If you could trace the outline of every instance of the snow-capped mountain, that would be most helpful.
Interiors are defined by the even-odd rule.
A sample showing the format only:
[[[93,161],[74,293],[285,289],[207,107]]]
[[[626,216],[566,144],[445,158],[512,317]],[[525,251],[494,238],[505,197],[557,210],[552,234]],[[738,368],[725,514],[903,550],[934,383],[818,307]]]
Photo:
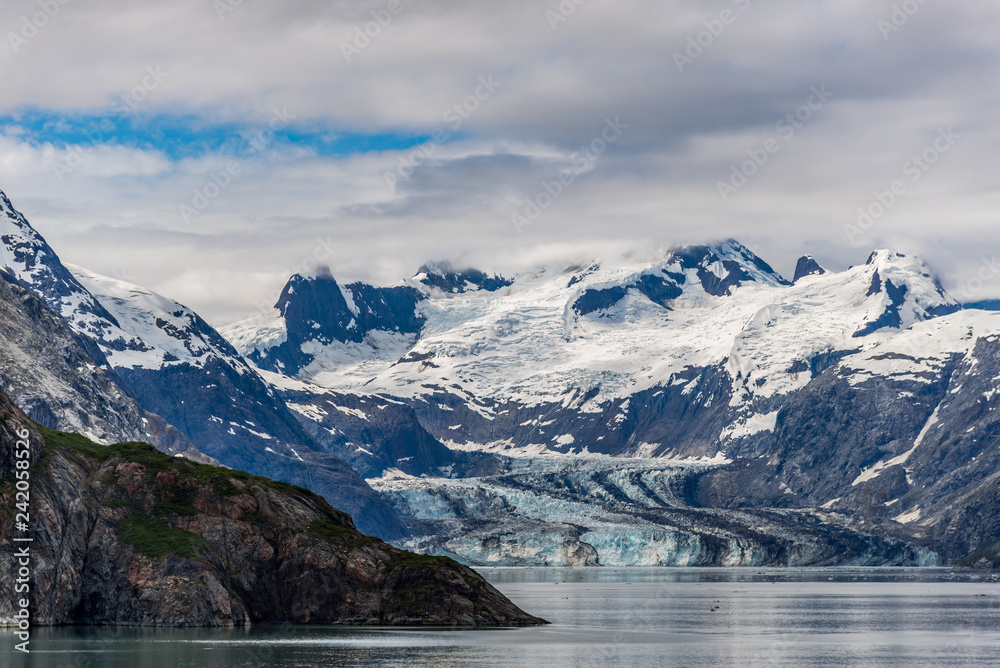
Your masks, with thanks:
[[[399,512],[420,529],[408,544],[492,564],[533,554],[546,563],[578,563],[598,543],[609,549],[632,531],[654,532],[670,545],[684,538],[697,563],[753,563],[771,541],[758,533],[769,522],[774,536],[792,536],[817,522],[855,547],[852,563],[928,563],[933,549],[952,559],[979,547],[975,540],[924,540],[930,526],[975,525],[961,495],[991,489],[992,454],[955,455],[975,449],[933,440],[938,428],[954,434],[958,418],[942,427],[927,426],[938,400],[923,399],[922,371],[904,371],[913,341],[931,331],[941,347],[931,367],[944,369],[1000,336],[1000,322],[963,311],[921,260],[889,251],[874,251],[863,265],[832,273],[808,256],[801,258],[791,283],[737,241],[669,250],[655,257],[635,256],[544,268],[507,279],[427,281],[427,267],[398,287],[418,291],[411,331],[358,327],[351,338],[309,338],[309,330],[320,330],[314,306],[308,329],[290,322],[296,295],[315,295],[314,283],[334,284],[332,276],[294,278],[269,322],[273,329],[297,329],[299,350],[326,350],[293,374],[268,376],[275,386],[300,383],[298,398],[324,396],[324,416],[303,404],[298,415],[329,429],[325,415],[357,409],[359,399],[408,404],[429,433],[456,451],[496,454],[495,471],[460,481],[424,466],[423,477],[390,466],[374,485],[392,497]],[[566,498],[585,489],[617,497],[618,517],[620,531],[579,532]],[[674,490],[671,503],[652,501],[642,485],[608,487],[608,472],[629,458],[675,462],[677,470],[642,473]],[[540,456],[576,455],[580,462],[606,462],[587,474],[566,470],[541,480],[517,461]],[[250,321],[223,330],[252,359],[265,359],[276,346]],[[911,472],[906,488],[898,485],[900,464],[931,446],[947,455],[925,484]],[[830,546],[811,542],[809,549],[788,546],[786,563],[821,563]],[[907,531],[917,551],[875,546],[862,536],[874,533],[892,540]],[[643,553],[621,558],[596,550],[600,563],[681,563]],[[740,515],[748,508],[797,508],[822,514],[810,520],[801,515]],[[717,521],[734,531],[725,550],[701,531]],[[996,393],[1000,371],[980,360],[982,391]],[[651,507],[671,507],[674,518],[647,523]],[[981,401],[958,385],[949,390],[957,401]],[[988,523],[966,534],[984,538],[992,529]],[[874,393],[860,390],[872,384],[888,388]],[[898,388],[898,373],[915,387]],[[944,392],[943,377],[928,385]],[[982,318],[970,331],[966,318]],[[918,516],[931,524],[911,526]]]
[[[767,456],[704,475],[695,486],[705,503],[730,507],[775,506],[819,507],[904,524],[913,532],[933,535],[952,557],[962,556],[997,541],[1000,531],[1000,313],[968,310],[920,323],[864,351],[846,357],[789,400],[779,414],[774,440]]]
[[[119,324],[114,338],[97,340],[116,372],[132,387],[140,401],[180,428],[208,454],[228,466],[306,486],[325,496],[331,503],[357,516],[359,525],[369,532],[392,537],[401,536],[401,528],[391,512],[353,469],[327,451],[310,436],[286,405],[221,335],[189,309],[176,302],[134,285],[73,267],[73,274]],[[120,347],[123,338],[130,343]]]
[[[145,410],[108,367],[99,349],[78,335],[35,294],[19,285],[14,276],[0,268],[0,386],[32,419],[46,427],[80,433],[98,442],[146,441],[171,454],[182,454],[198,460],[206,460],[184,435],[160,417]]]
[[[746,248],[733,241],[712,247],[700,246],[670,251],[657,261],[623,261],[542,270],[473,291],[426,291],[416,307],[422,321],[418,340],[408,348],[394,344],[382,348],[370,332],[367,354],[300,368],[297,378],[335,389],[354,387],[408,401],[428,430],[441,441],[463,449],[532,452],[584,452],[636,456],[710,456],[765,450],[781,404],[840,356],[870,346],[912,324],[960,309],[920,261],[885,251],[874,253],[866,264],[835,275],[810,268],[792,286]],[[266,345],[254,349],[250,322],[224,330],[251,359],[270,354]],[[284,304],[307,292],[302,285],[333,280],[296,278],[283,295]],[[350,345],[351,341],[295,340],[298,347]],[[292,328],[288,315],[279,320]]]
[[[377,288],[359,283],[341,287],[326,269],[312,276],[294,275],[286,285],[273,311],[248,322],[227,328],[226,334],[242,352],[260,368],[290,375],[298,375],[304,370],[366,357],[368,348],[407,348],[413,344],[423,322],[415,310],[421,293],[410,287]]]
[[[56,253],[13,206],[4,192],[0,190],[0,266],[10,273],[18,283],[41,297],[53,311],[74,323],[74,331],[85,331],[90,338],[101,338],[106,335],[104,329],[118,326],[112,316],[85,290],[60,261]]]
[[[272,311],[216,332],[192,310],[143,288],[64,264],[6,198],[0,195],[0,337],[8,342],[0,382],[40,422],[110,440],[141,438],[178,451],[195,446],[225,464],[310,487],[352,514],[364,530],[412,547],[491,564],[931,564],[963,557],[995,561],[1000,530],[1000,426],[993,413],[1000,394],[1000,313],[962,310],[919,259],[881,250],[847,271],[831,272],[806,255],[789,282],[737,241],[552,265],[506,277],[431,262],[397,286],[340,285],[329,270],[291,277]]]
[[[414,278],[400,285],[377,288],[360,282],[340,286],[327,268],[321,268],[311,275],[295,275],[286,284],[273,310],[254,318],[228,326],[221,331],[240,351],[259,368],[294,377],[310,377],[325,370],[341,368],[352,363],[364,363],[375,357],[398,356],[412,348],[426,321],[417,306],[431,295],[458,294],[474,291],[494,291],[509,285],[509,281],[474,270],[456,271],[446,263],[431,263],[422,267]]]
[[[270,372],[260,372],[298,417],[311,436],[329,452],[350,463],[353,468],[366,478],[376,478],[388,472],[411,476],[456,476],[497,469],[491,458],[449,449],[428,433],[421,425],[411,407],[404,402],[384,396],[351,390],[335,391],[310,383],[298,381]]]
[[[405,532],[392,511],[350,466],[328,452],[310,436],[287,407],[227,341],[193,311],[176,302],[129,283],[63,264],[45,241],[3,195],[0,199],[0,260],[17,282],[47,304],[49,313],[67,323],[79,345],[89,348],[100,376],[114,378],[121,393],[178,430],[201,451],[225,465],[309,487],[340,508],[355,515],[360,529],[388,538],[398,538]],[[155,440],[155,434],[136,434],[137,429],[109,428],[97,435],[103,440]],[[27,383],[25,393],[11,395],[23,405],[44,394],[44,385]],[[94,434],[64,419],[59,426]],[[129,415],[119,408],[115,414]]]

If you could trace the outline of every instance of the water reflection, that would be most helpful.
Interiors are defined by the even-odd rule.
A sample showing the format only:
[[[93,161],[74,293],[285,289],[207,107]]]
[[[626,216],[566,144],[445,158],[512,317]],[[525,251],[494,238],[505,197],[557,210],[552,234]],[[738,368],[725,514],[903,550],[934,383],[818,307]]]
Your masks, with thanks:
[[[545,628],[485,630],[281,627],[224,630],[104,628],[35,629],[30,657],[12,652],[13,635],[0,631],[0,666],[132,668],[231,667],[301,668],[355,666],[486,666],[500,668],[519,666],[569,667],[574,666],[795,666],[865,667],[872,666],[995,666],[1000,655],[1000,574],[904,569],[639,569],[485,569],[483,573],[520,606],[553,622]]]

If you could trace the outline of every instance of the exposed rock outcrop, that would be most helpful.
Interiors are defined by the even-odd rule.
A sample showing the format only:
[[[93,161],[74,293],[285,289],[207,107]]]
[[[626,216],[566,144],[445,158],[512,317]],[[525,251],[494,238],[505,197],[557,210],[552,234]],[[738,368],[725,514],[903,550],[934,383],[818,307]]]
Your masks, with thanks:
[[[796,267],[793,280],[793,284],[808,276],[817,275],[822,275],[828,272],[810,255],[806,255],[799,258]]]

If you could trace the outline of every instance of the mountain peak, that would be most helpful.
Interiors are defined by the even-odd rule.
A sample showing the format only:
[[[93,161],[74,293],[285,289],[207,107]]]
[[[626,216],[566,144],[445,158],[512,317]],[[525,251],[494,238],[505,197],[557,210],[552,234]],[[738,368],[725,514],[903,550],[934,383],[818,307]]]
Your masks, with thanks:
[[[874,299],[873,308],[880,312],[872,311],[868,325],[855,333],[854,337],[862,337],[885,327],[904,329],[917,321],[950,314],[961,309],[961,305],[945,291],[940,282],[926,263],[919,257],[883,249],[872,252],[863,268],[863,274],[869,285],[866,296]]]
[[[498,275],[489,275],[477,269],[471,268],[457,270],[449,261],[435,261],[426,263],[419,268],[414,280],[430,288],[436,288],[446,293],[459,293],[483,290],[493,292],[511,285],[513,281]]]
[[[898,252],[888,249],[876,249],[871,253],[866,261],[866,266],[878,266],[886,263],[905,264],[915,264],[924,265],[924,261],[917,256]]]
[[[454,268],[451,262],[447,260],[443,260],[439,261],[429,261],[420,266],[416,273],[415,277],[424,274],[431,274],[444,275],[453,272]]]
[[[9,199],[5,192],[0,188],[0,208],[7,210],[11,210],[13,208]]]
[[[328,268],[324,268],[293,275],[285,285],[275,307],[284,316],[294,315],[303,316],[306,311],[315,311],[321,318],[336,313],[343,313],[349,310],[344,296],[339,285]],[[303,313],[292,313],[302,309]]]
[[[707,244],[686,246],[673,249],[668,256],[668,270],[673,272],[673,267],[678,267],[680,273],[690,270],[695,271],[704,289],[708,294],[718,297],[731,295],[734,289],[746,283],[759,283],[772,286],[789,285],[788,281],[752,251],[735,239],[729,239],[724,241]]]
[[[827,272],[812,256],[807,254],[799,258],[797,263],[793,280],[793,284],[798,282],[799,280],[808,276],[826,274]]]
[[[6,194],[0,191],[0,264],[20,280],[30,280],[31,276],[39,270],[40,260],[46,255],[55,256],[41,237],[20,212],[15,209]]]
[[[294,276],[304,280],[330,280],[335,281],[331,268],[326,265],[317,265],[316,267],[310,270],[304,270]]]
[[[55,252],[20,212],[15,209],[7,196],[0,190],[0,266],[13,276],[20,285],[38,294],[52,310],[71,322],[74,328],[87,334],[93,338],[99,338],[107,322],[116,327],[118,323],[80,283],[63,264]]]

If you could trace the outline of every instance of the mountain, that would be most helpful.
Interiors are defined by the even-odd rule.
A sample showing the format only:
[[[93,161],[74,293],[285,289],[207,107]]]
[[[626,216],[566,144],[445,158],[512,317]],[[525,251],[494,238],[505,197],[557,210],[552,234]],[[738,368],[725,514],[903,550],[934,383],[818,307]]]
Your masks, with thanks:
[[[698,480],[698,493],[709,505],[731,507],[819,507],[872,519],[890,519],[929,539],[949,559],[959,558],[983,549],[995,555],[1000,547],[1000,313],[965,311],[917,324],[863,352],[848,356],[789,400],[778,416],[773,444],[766,458],[750,462],[734,461],[732,465],[706,474]]]
[[[333,391],[311,383],[305,383],[265,371],[260,372],[297,416],[310,435],[328,451],[347,462],[364,477],[376,478],[387,471],[396,470],[414,476],[451,474],[458,468],[466,470],[475,458],[469,454],[456,452],[444,446],[421,426],[412,408],[403,402],[376,395],[350,391]]]
[[[489,275],[479,270],[473,268],[465,269],[458,269],[448,262],[430,262],[419,267],[416,275],[411,280],[435,294],[439,292],[453,294],[481,291],[494,292],[512,284],[512,280],[496,275]]]
[[[226,466],[303,485],[325,496],[331,503],[357,517],[362,530],[391,539],[401,536],[404,530],[392,512],[355,471],[312,438],[288,408],[226,340],[189,308],[137,286],[72,267],[73,274],[114,318],[133,345],[117,351],[119,339],[98,339],[116,373],[132,387],[140,401],[177,426],[207,453]]]
[[[415,308],[421,296],[416,289],[406,286],[379,288],[357,283],[342,288],[326,269],[313,276],[294,275],[286,285],[273,311],[249,322],[227,329],[226,334],[258,368],[295,376],[309,367],[321,368],[325,364],[335,364],[364,355],[364,348],[406,348],[412,344],[423,323]]]
[[[820,275],[827,273],[825,269],[819,265],[817,261],[809,254],[800,258],[797,262],[793,280],[793,284],[798,282],[802,279],[809,276]]]
[[[386,467],[372,484],[390,498],[411,528],[410,547],[488,564],[824,564],[927,564],[965,557],[999,537],[989,511],[995,448],[990,419],[972,410],[992,388],[991,365],[974,357],[1000,329],[992,319],[966,324],[969,317],[921,260],[889,251],[875,251],[864,264],[839,272],[827,271],[808,255],[800,260],[791,283],[740,243],[732,241],[669,250],[654,258],[636,256],[546,267],[497,282],[453,279],[428,288],[426,267],[404,285],[420,291],[415,313],[422,321],[411,346],[399,338],[382,347],[375,330],[366,333],[366,349],[299,367],[297,373],[268,376],[273,386],[300,384],[290,402],[323,395],[327,413],[357,410],[362,398],[376,405],[407,405],[430,435],[458,454],[492,455],[491,465],[460,471],[432,462],[402,470],[383,456],[365,474]],[[907,340],[931,329],[947,351],[933,364],[948,373],[925,385],[900,384],[893,369],[908,362]],[[247,321],[223,330],[251,360],[271,350]],[[944,394],[964,407],[949,424],[935,428],[927,422]],[[925,479],[901,465],[907,452],[936,451]],[[984,374],[976,388],[951,380],[959,357]],[[293,328],[289,309],[271,314],[278,327]],[[982,434],[976,448],[954,437],[965,420],[961,433]],[[298,415],[323,427],[322,416],[304,409]],[[328,349],[350,344],[346,339],[324,342]],[[294,301],[301,282],[285,294]]]
[[[13,453],[18,439],[29,445],[32,529],[31,625],[36,626],[80,624],[163,626],[247,626],[251,624],[292,624],[519,626],[545,623],[521,611],[477,574],[449,559],[410,554],[357,532],[350,518],[308,490],[242,473],[169,457],[142,443],[101,446],[76,435],[37,429],[0,393],[0,452]],[[5,491],[0,509],[0,570],[11,583],[17,578],[18,560],[14,541],[14,460],[0,458],[0,484]],[[16,624],[14,597],[0,601],[0,625]]]
[[[71,323],[75,331],[93,339],[116,337],[122,347],[140,345],[119,335],[118,323],[79,283],[61,262],[54,251],[41,236],[32,228],[23,215],[14,208],[6,194],[0,191],[0,266],[13,276],[17,283],[41,297],[53,311]]]
[[[291,277],[272,311],[216,332],[191,310],[148,290],[64,264],[4,198],[3,239],[10,294],[46,302],[28,322],[9,315],[8,340],[66,341],[47,354],[68,359],[53,377],[11,357],[6,382],[13,390],[21,377],[21,401],[43,418],[81,368],[91,375],[58,419],[96,434],[86,419],[117,415],[122,423],[102,425],[107,433],[141,424],[146,431],[177,434],[224,464],[309,487],[354,514],[360,528],[401,545],[484,564],[923,565],[964,559],[991,564],[997,547],[995,438],[990,404],[996,392],[993,348],[1000,329],[991,312],[963,310],[920,259],[881,249],[861,265],[833,273],[805,255],[790,282],[736,240],[544,266],[507,277],[430,262],[396,286],[340,285],[328,269]],[[102,414],[117,389],[124,399]]]
[[[113,373],[102,351],[89,336],[74,329],[58,316],[63,309],[108,322],[114,320],[94,298],[85,292],[42,238],[13,207],[4,193],[0,192],[0,356],[0,389],[8,393],[36,421],[48,427],[77,431],[103,443],[121,439],[151,442],[167,452],[184,452],[194,457],[201,457],[188,438],[158,415],[148,411],[137,402],[130,388]]]
[[[51,428],[72,429],[100,442],[109,442],[125,438],[153,443],[167,453],[183,453],[193,458],[207,461],[186,436],[159,416],[144,410],[129,390],[109,368],[102,352],[87,339],[78,335],[37,296],[19,285],[14,276],[0,269],[0,389],[8,394],[36,421]]]
[[[392,540],[405,535],[405,528],[391,509],[350,466],[328,452],[308,434],[287,407],[225,339],[189,308],[140,287],[62,263],[56,254],[4,195],[0,200],[0,259],[17,284],[45,303],[34,320],[65,330],[89,355],[93,364],[63,347],[36,358],[54,368],[70,367],[62,373],[63,379],[85,371],[107,381],[108,387],[85,386],[72,416],[50,421],[44,411],[56,401],[42,399],[59,386],[37,373],[21,385],[14,398],[48,426],[85,432],[103,441],[142,440],[162,445],[155,431],[175,435],[226,466],[309,487],[355,517],[361,530]],[[23,356],[6,368],[22,377],[33,362]],[[28,324],[16,331],[34,331],[44,347],[49,337],[46,327]],[[97,415],[115,423],[96,431],[88,426]],[[105,404],[115,391],[131,402],[94,406],[87,401]],[[145,418],[151,426],[143,431],[135,427]],[[11,322],[21,317],[12,312]]]
[[[431,435],[450,447],[501,452],[586,452],[612,455],[701,457],[763,451],[773,432],[775,414],[785,400],[842,355],[855,351],[914,323],[960,309],[921,262],[888,252],[874,253],[866,265],[838,274],[812,274],[791,285],[743,246],[733,241],[713,247],[703,246],[672,250],[657,262],[628,261],[551,269],[520,276],[498,290],[428,294],[419,304],[423,324],[417,341],[406,350],[395,344],[381,349],[374,340],[366,357],[302,368],[295,378],[338,390],[352,388],[408,402]],[[251,360],[268,349],[246,348],[254,339],[247,323],[223,330]]]

